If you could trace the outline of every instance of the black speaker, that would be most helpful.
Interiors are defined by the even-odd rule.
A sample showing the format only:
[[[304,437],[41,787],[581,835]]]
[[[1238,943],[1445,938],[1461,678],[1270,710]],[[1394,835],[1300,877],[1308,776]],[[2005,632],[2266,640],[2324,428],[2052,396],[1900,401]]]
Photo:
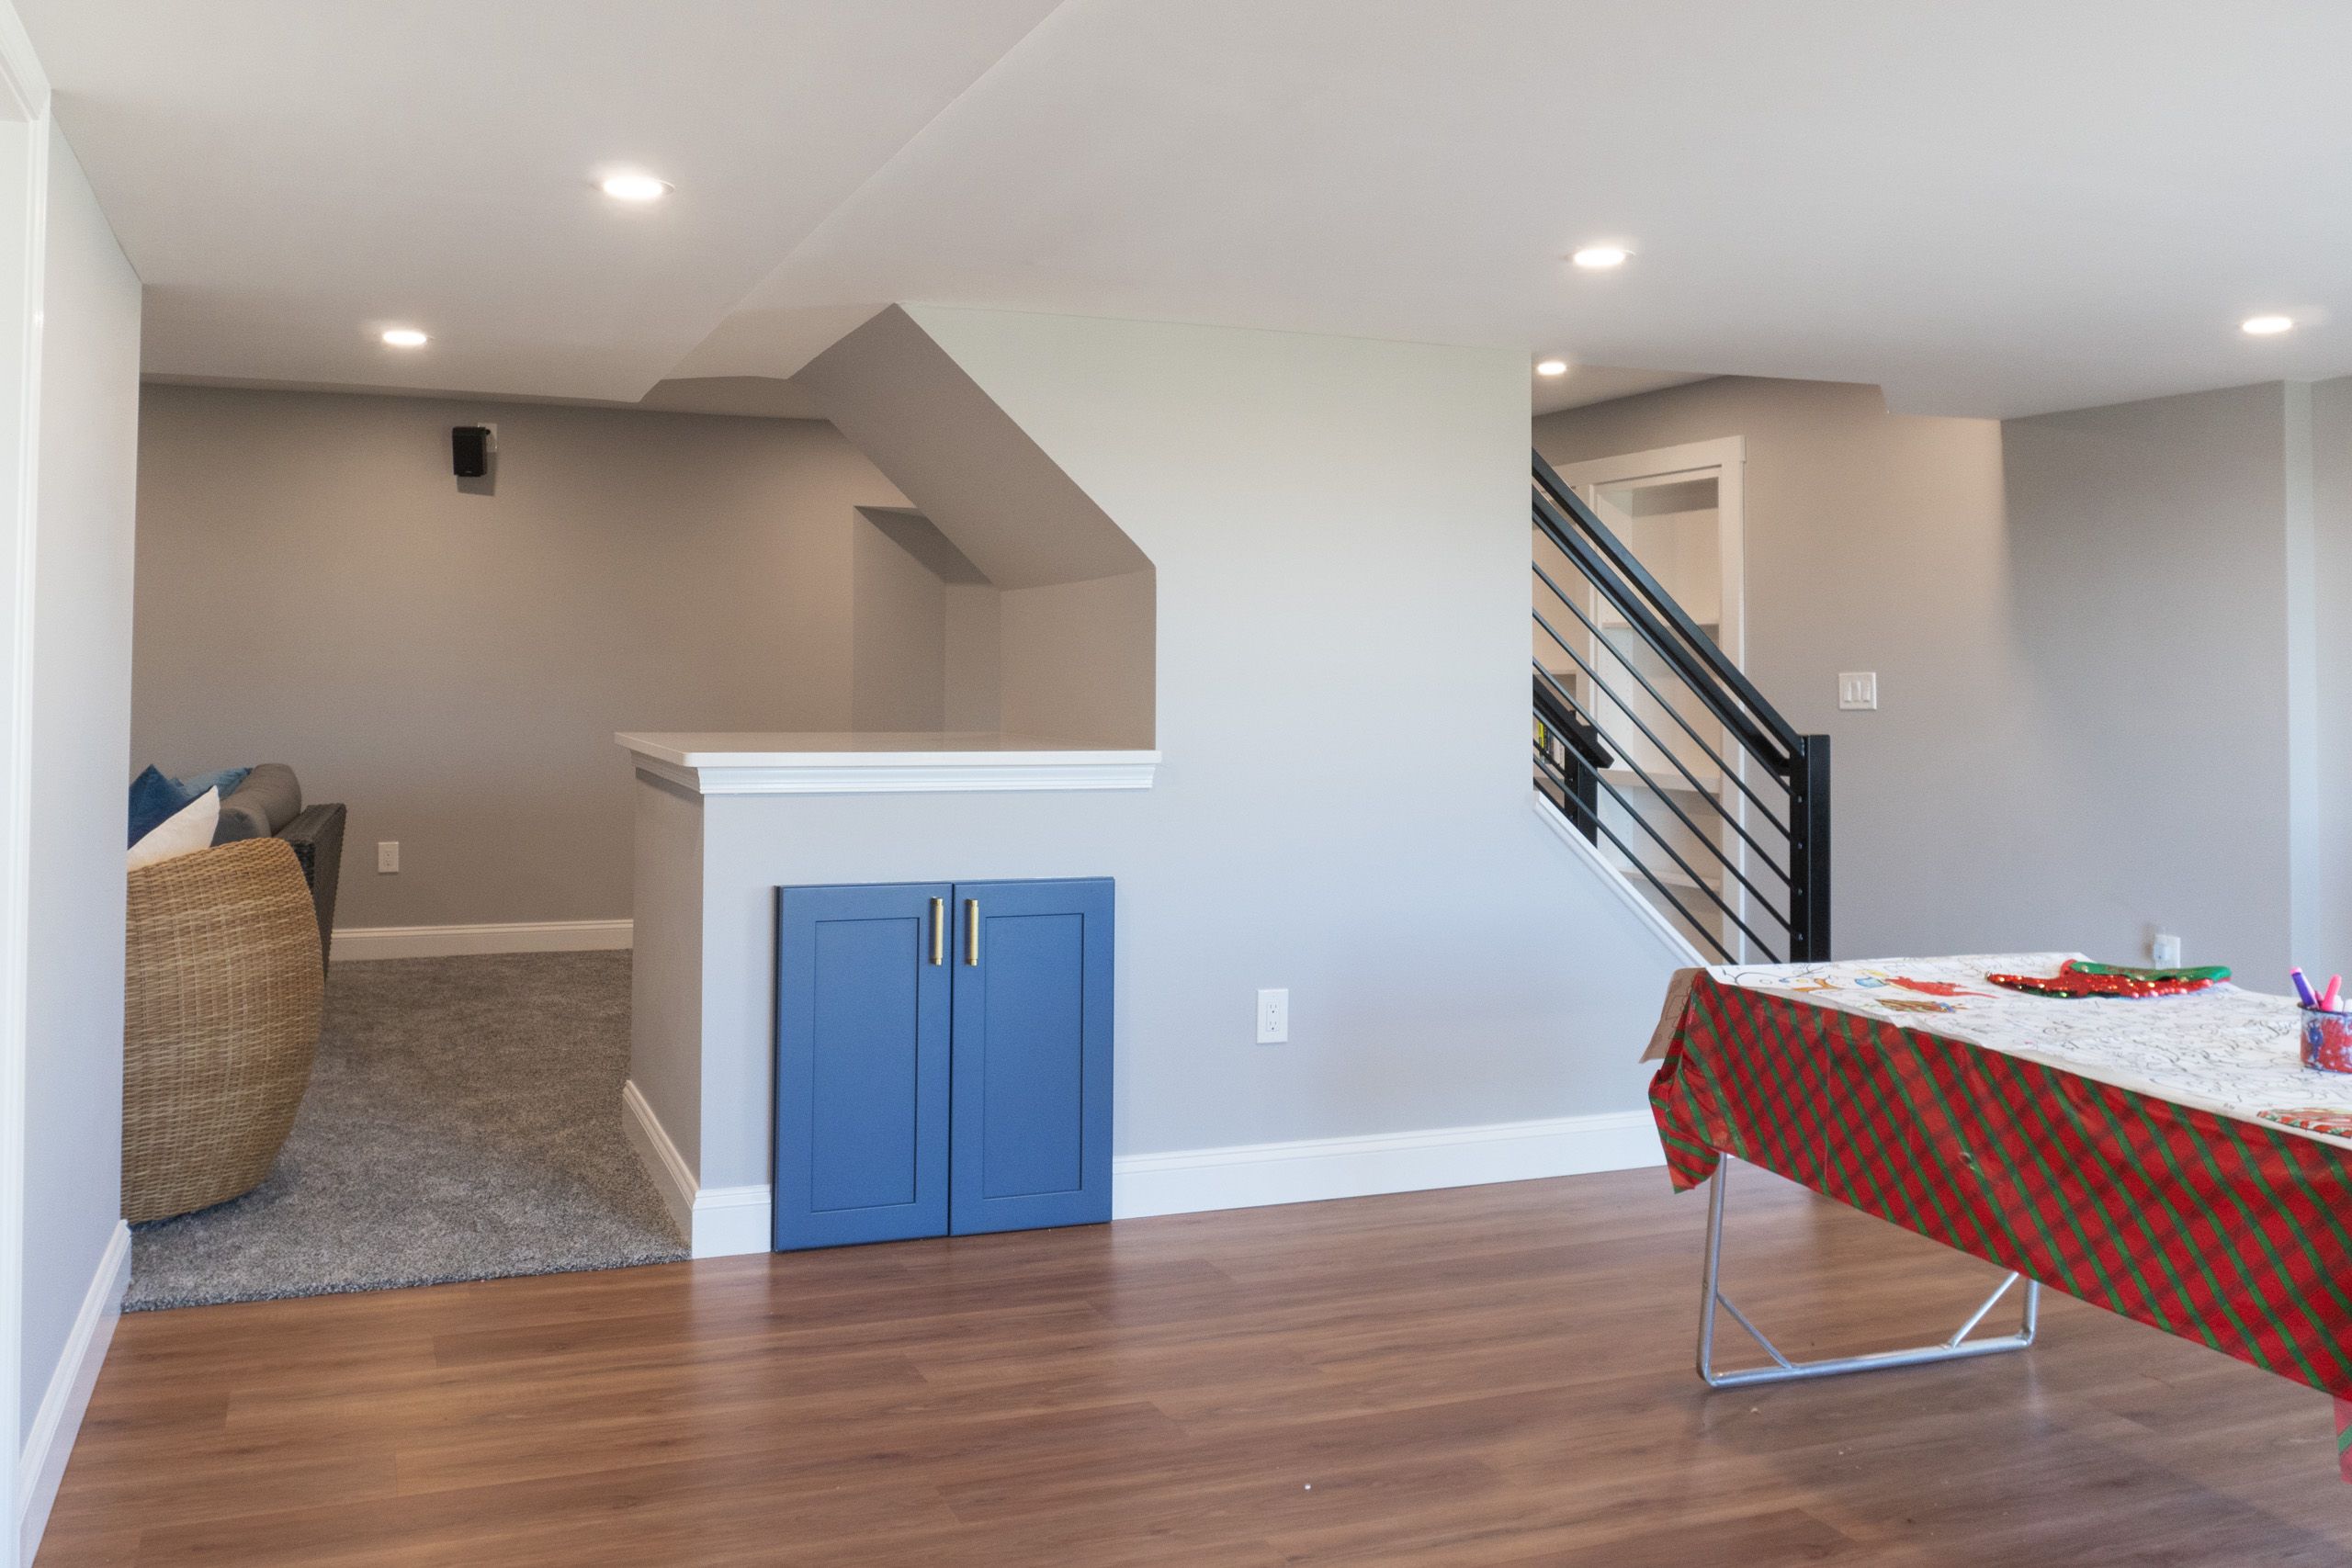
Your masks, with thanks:
[[[452,427],[453,473],[459,479],[481,478],[488,474],[492,445],[492,431],[484,425]]]

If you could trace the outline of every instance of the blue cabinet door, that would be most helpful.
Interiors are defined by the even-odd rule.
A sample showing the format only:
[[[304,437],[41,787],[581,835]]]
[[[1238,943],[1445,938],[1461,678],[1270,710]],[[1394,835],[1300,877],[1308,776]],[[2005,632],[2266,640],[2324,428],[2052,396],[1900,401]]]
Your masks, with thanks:
[[[955,896],[953,1122],[951,1231],[967,1234],[1104,1222],[1110,1218],[1110,1167],[1114,885],[1109,878],[956,884]]]
[[[777,1251],[947,1234],[949,1224],[950,971],[944,926],[952,888],[940,884],[784,888],[779,890],[774,1234]],[[934,934],[934,900],[943,923]]]

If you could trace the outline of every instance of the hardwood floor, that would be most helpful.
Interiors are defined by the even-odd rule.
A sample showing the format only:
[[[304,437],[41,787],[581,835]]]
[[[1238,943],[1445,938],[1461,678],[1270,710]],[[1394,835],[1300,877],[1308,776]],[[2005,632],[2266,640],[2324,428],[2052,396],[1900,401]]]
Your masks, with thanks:
[[[2048,1303],[2042,1343],[2026,1355],[1783,1388],[1708,1393],[1690,1370],[1702,1195],[1670,1196],[1659,1170],[1031,1233],[137,1315],[122,1322],[38,1562],[42,1568],[108,1564],[692,1564],[1474,1565],[2341,1563],[2352,1558],[2352,1490],[2335,1480],[2328,1401],[2312,1392],[2060,1297]],[[1795,1353],[1908,1342],[1953,1328],[1992,1270],[1746,1169],[1735,1200],[1728,1288]]]

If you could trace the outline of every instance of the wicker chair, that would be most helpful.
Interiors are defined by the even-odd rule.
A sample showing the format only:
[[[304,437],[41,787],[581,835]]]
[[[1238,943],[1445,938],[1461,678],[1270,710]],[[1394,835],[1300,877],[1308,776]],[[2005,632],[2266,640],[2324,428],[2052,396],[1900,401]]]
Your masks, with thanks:
[[[123,1199],[125,1218],[136,1222],[168,1217],[227,1201],[249,1191],[266,1178],[288,1134],[308,1083],[321,1021],[322,986],[320,933],[312,899],[295,848],[280,838],[260,838],[219,846],[141,869],[128,876]]]

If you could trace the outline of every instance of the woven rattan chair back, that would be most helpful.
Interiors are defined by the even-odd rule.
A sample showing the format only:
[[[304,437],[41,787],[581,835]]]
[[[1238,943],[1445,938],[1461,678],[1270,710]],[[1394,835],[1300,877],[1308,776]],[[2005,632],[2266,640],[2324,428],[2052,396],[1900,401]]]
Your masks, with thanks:
[[[310,1077],[320,1027],[322,993],[321,946],[313,907],[295,850],[279,839],[262,838],[216,847],[132,872],[128,880],[123,1212],[132,1223],[179,1214],[241,1196],[264,1180],[288,1134]]]

